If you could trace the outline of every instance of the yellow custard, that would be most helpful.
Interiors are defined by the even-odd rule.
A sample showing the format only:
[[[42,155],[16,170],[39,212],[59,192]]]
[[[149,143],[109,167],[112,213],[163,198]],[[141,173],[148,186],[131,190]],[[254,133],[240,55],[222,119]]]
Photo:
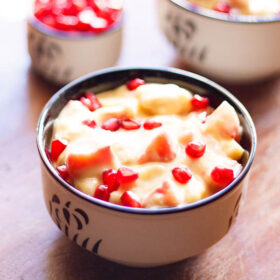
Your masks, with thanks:
[[[215,110],[208,105],[208,99],[195,95],[189,91],[174,84],[163,84],[143,83],[136,88],[131,90],[125,85],[115,89],[93,96],[93,100],[98,100],[98,108],[89,107],[91,96],[84,97],[80,100],[70,100],[54,122],[51,149],[51,156],[54,165],[60,172],[64,178],[78,189],[92,196],[114,203],[134,207],[158,208],[179,206],[194,202],[211,195],[225,187],[229,183],[240,173],[242,167],[239,161],[244,151],[236,139],[240,139],[242,131],[237,114],[232,106],[224,100]],[[104,172],[108,171],[114,174],[108,179],[104,178]],[[56,140],[60,145],[56,147]]]

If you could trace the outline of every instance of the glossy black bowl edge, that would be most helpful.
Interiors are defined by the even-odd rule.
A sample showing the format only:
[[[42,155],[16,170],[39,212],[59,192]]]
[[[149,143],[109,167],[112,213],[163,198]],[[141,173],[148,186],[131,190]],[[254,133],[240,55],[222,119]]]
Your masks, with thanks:
[[[146,68],[142,67],[134,68],[135,67],[127,68],[113,67],[86,75],[70,83],[59,90],[49,101],[43,109],[37,127],[37,146],[39,153],[41,159],[49,173],[63,187],[77,196],[91,203],[115,211],[136,214],[148,215],[171,214],[194,209],[205,205],[216,200],[232,190],[243,180],[249,169],[253,161],[256,147],[257,139],[255,128],[252,120],[249,114],[243,105],[228,91],[219,85],[212,81],[199,75],[187,71],[170,68]],[[221,191],[213,195],[198,201],[181,207],[177,207],[157,209],[133,208],[113,204],[96,199],[78,190],[66,182],[60,177],[51,163],[48,159],[45,152],[45,129],[53,119],[55,119],[68,100],[78,98],[85,90],[90,89],[101,83],[101,86],[97,86],[95,93],[101,92],[121,85],[134,77],[141,77],[150,82],[172,82],[185,87],[200,94],[209,96],[211,101],[211,105],[217,106],[223,100],[227,100],[241,116],[241,120],[248,133],[246,142],[249,146],[249,155],[246,163],[242,171],[234,181]]]

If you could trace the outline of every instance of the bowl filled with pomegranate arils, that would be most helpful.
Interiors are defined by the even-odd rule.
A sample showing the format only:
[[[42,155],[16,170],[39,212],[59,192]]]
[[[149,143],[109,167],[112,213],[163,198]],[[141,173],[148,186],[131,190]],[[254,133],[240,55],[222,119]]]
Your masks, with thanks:
[[[53,221],[68,237],[82,247],[102,257],[120,263],[132,266],[156,266],[173,263],[202,252],[222,238],[233,225],[240,205],[244,198],[248,180],[247,174],[253,161],[256,145],[256,135],[254,125],[249,114],[242,104],[224,88],[201,76],[185,71],[168,68],[109,68],[83,77],[65,86],[53,96],[43,110],[37,130],[37,146],[41,158],[43,190],[46,206]]]
[[[65,84],[80,76],[96,70],[115,65],[120,54],[122,39],[122,23],[123,5],[122,0],[35,0],[33,7],[33,13],[28,19],[27,23],[28,27],[28,50],[31,58],[32,68],[42,76],[48,80],[58,84]]]

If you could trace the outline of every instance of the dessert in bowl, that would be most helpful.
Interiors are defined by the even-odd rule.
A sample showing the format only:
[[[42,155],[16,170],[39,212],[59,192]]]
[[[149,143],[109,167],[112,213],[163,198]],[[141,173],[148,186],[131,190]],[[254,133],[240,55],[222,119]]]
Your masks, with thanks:
[[[224,82],[233,83],[250,83],[265,79],[275,75],[279,74],[280,70],[279,56],[277,55],[280,44],[280,35],[278,31],[280,24],[280,18],[279,14],[276,10],[278,2],[274,5],[268,5],[273,1],[256,1],[262,5],[249,5],[251,1],[204,1],[168,0],[158,1],[158,14],[160,27],[167,38],[176,48],[180,57],[191,67],[197,71],[210,77]],[[229,3],[234,3],[238,6],[230,6]]]
[[[256,137],[253,123],[245,108],[227,91],[216,84],[202,77],[188,72],[169,69],[110,69],[83,77],[60,90],[48,103],[42,113],[38,128],[37,141],[42,163],[43,185],[45,201],[51,216],[60,229],[70,238],[80,245],[110,260],[133,266],[153,266],[166,264],[178,261],[199,253],[215,243],[226,234],[233,223],[243,194],[246,188],[246,175],[252,162],[256,143]],[[215,150],[224,137],[237,143],[233,146],[226,145]],[[226,121],[233,129],[225,130],[217,136],[215,127],[222,127]],[[235,117],[231,119],[226,118],[217,120],[217,114],[231,112]],[[143,84],[132,90],[128,89],[126,84],[135,86],[135,80]],[[126,104],[126,111],[121,110],[121,106],[116,105],[117,99],[122,104]],[[197,144],[207,140],[206,148]],[[200,133],[205,129],[208,131],[209,137]],[[140,105],[133,102],[134,98],[140,100]],[[214,168],[221,163],[221,157],[223,162],[222,167]],[[202,176],[206,169],[209,174]],[[97,95],[88,95],[92,91]],[[69,123],[70,116],[74,117]],[[196,127],[192,131],[192,124]],[[136,147],[131,149],[127,145]]]
[[[83,75],[96,70],[115,65],[120,54],[122,38],[122,0],[112,0],[108,1],[100,0],[85,1],[65,0],[46,1],[36,0],[34,3],[34,10],[32,16],[27,20],[28,42],[28,50],[31,58],[32,66],[39,74],[48,80],[58,84],[65,84]]]

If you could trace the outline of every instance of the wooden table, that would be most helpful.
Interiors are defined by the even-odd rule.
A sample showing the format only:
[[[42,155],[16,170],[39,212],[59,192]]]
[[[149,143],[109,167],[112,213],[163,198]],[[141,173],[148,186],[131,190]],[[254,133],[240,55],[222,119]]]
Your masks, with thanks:
[[[0,215],[0,280],[27,280],[46,279],[50,280],[95,279],[181,279],[190,280],[199,279],[232,280],[236,279],[269,280],[280,280],[280,198],[279,194],[280,180],[280,108],[280,77],[254,86],[244,86],[228,87],[246,106],[254,119],[258,134],[258,148],[252,172],[246,203],[241,210],[239,218],[229,234],[218,243],[202,254],[176,264],[157,268],[141,269],[131,268],[108,262],[97,257],[80,248],[66,238],[52,222],[43,204],[39,162],[35,141],[35,129],[40,112],[47,101],[57,88],[39,79],[29,68],[30,62],[26,48],[25,21],[6,18],[0,13],[1,50],[0,55]],[[180,66],[174,50],[159,31],[155,16],[155,2],[150,0],[126,1],[125,39],[122,53],[118,65],[161,66]],[[150,44],[140,44],[144,41]]]

